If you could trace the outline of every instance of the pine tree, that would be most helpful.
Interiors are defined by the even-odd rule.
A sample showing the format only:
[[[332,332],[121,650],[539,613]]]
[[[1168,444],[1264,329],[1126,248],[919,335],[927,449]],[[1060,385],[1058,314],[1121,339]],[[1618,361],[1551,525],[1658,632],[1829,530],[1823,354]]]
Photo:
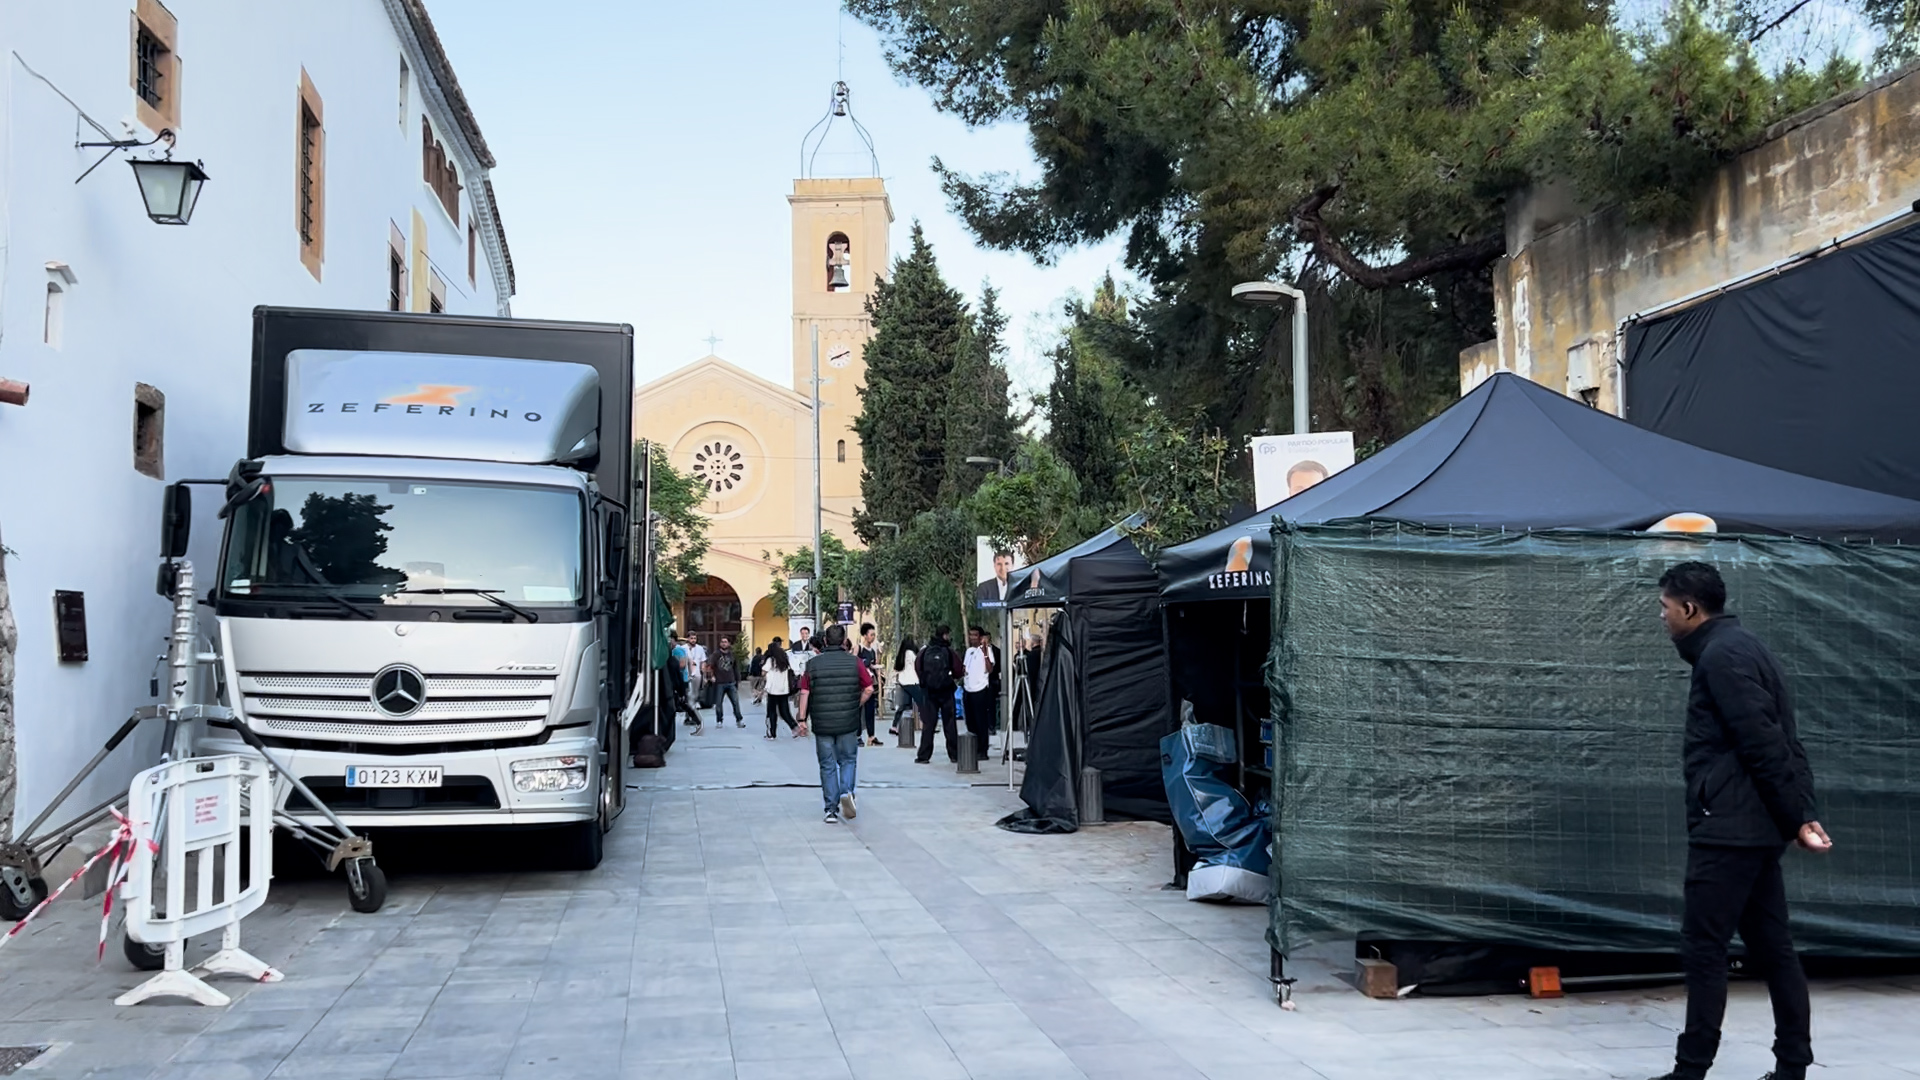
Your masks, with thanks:
[[[970,321],[969,331],[949,379],[945,431],[946,460],[940,504],[954,506],[971,494],[983,479],[982,467],[965,461],[970,456],[994,458],[1011,463],[1018,441],[1010,394],[1010,380],[1004,365],[1005,347],[1002,339],[1007,317],[998,305],[997,291],[986,283],[982,288],[979,310]]]
[[[908,254],[895,262],[891,281],[881,281],[867,305],[874,332],[865,349],[866,383],[862,392],[862,410],[853,424],[862,442],[864,464],[861,482],[863,508],[853,522],[859,537],[871,545],[878,537],[872,521],[908,522],[938,504],[946,468],[946,416],[949,405],[950,378],[972,328],[963,299],[942,278],[932,249],[916,221]]]

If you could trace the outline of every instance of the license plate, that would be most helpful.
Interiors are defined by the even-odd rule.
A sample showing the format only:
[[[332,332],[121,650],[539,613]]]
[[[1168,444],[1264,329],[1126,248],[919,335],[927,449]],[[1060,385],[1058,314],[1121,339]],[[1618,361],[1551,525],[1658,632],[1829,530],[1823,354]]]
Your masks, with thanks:
[[[443,767],[437,766],[413,767],[390,767],[354,766],[347,769],[345,778],[346,786],[352,788],[438,788],[442,786]]]

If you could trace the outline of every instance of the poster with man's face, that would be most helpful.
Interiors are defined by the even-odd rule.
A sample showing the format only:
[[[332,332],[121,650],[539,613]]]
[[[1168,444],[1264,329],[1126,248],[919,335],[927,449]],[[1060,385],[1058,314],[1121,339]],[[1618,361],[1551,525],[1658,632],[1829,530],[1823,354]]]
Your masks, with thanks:
[[[976,540],[976,605],[983,608],[996,608],[1004,606],[1011,584],[1010,573],[1017,560],[1017,553],[1008,549],[995,547],[992,537],[978,536]]]
[[[1254,437],[1251,442],[1257,508],[1263,510],[1302,492],[1355,462],[1353,435],[1348,431]]]

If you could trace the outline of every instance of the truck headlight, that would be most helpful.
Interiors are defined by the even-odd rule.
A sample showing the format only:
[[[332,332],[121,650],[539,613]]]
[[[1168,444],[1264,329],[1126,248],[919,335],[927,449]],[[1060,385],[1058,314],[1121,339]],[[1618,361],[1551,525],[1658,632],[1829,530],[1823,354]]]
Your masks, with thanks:
[[[511,762],[510,769],[515,790],[522,793],[545,793],[576,791],[586,788],[589,760],[586,756],[570,755]]]

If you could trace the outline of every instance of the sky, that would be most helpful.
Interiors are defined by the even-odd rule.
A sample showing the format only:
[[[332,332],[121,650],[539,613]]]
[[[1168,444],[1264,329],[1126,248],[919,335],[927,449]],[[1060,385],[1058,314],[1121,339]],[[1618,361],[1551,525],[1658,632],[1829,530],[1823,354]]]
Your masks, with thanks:
[[[713,352],[750,371],[783,384],[790,382],[790,220],[786,198],[799,171],[801,138],[827,111],[831,83],[842,76],[851,86],[853,111],[872,136],[896,216],[890,249],[904,253],[913,220],[922,222],[948,282],[972,298],[989,278],[1009,315],[1009,367],[1018,389],[1042,389],[1061,304],[1069,294],[1086,295],[1109,268],[1122,277],[1120,241],[1065,253],[1054,266],[1038,266],[1026,255],[981,250],[948,207],[929,166],[934,156],[966,172],[1037,173],[1022,126],[974,130],[935,110],[925,90],[901,84],[885,66],[878,37],[828,0],[730,0],[726,3],[590,0],[530,4],[519,0],[430,0],[430,13],[497,163],[492,176],[517,274],[516,316],[628,322],[636,328],[636,364],[643,383],[706,355],[710,333],[720,339]],[[818,171],[856,166],[856,158],[821,156]]]

